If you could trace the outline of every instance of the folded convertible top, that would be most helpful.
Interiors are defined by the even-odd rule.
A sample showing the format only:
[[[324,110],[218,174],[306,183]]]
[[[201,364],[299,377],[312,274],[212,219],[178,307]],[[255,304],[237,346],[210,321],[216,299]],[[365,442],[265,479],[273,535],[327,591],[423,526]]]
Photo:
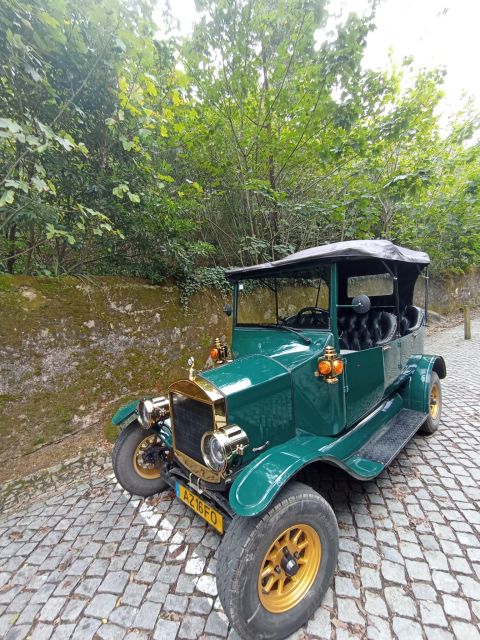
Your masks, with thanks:
[[[311,266],[318,264],[335,262],[341,260],[351,260],[365,258],[375,258],[383,260],[426,265],[430,263],[428,254],[398,246],[387,240],[375,239],[377,240],[356,240],[333,243],[307,249],[297,252],[279,260],[251,266],[229,270],[226,275],[229,280],[234,281],[243,276],[261,275],[270,271],[274,272],[288,270],[296,265]]]

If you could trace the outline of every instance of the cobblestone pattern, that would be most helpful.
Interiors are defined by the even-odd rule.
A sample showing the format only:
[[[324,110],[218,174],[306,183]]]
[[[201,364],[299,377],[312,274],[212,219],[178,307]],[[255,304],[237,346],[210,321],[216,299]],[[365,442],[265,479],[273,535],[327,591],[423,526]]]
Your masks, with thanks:
[[[444,385],[444,416],[440,431],[430,439],[417,435],[406,449],[376,481],[362,484],[334,470],[321,486],[333,503],[340,525],[340,555],[335,580],[321,608],[295,638],[355,639],[480,639],[480,339],[464,342],[460,327],[430,337],[428,350],[446,355],[449,376]],[[168,492],[147,500],[129,499],[110,478],[100,471],[89,483],[77,484],[47,500],[39,497],[29,509],[0,517],[0,637],[9,640],[77,639],[154,640],[238,637],[228,626],[217,597],[215,574],[219,537]],[[473,323],[473,334],[480,335],[480,322]]]
[[[97,450],[89,450],[76,457],[63,461],[57,465],[22,478],[6,482],[0,485],[0,513],[5,513],[21,507],[35,500],[41,494],[43,498],[60,493],[72,483],[72,476],[77,481],[88,481],[93,477],[97,477],[106,470],[111,468],[109,451],[101,452]]]

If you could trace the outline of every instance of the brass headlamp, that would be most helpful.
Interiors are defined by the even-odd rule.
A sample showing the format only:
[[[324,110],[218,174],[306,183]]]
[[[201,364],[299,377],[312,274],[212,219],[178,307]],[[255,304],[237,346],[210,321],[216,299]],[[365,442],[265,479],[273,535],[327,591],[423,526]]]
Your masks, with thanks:
[[[159,397],[150,399],[145,399],[140,401],[137,408],[138,417],[138,421],[141,427],[147,430],[151,428],[154,424],[160,420],[165,420],[169,415],[169,400],[163,396]]]
[[[215,472],[219,473],[223,473],[229,468],[236,466],[239,462],[244,453],[244,449],[248,446],[249,442],[247,434],[237,425],[230,425],[214,431],[205,433],[202,438],[201,445],[202,454],[206,465]]]

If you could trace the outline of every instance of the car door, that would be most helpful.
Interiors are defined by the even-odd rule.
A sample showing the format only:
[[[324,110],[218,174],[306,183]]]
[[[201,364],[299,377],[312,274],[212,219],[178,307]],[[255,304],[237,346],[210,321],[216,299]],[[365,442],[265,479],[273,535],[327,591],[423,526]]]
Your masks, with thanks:
[[[345,362],[345,389],[346,423],[347,427],[355,423],[375,407],[383,397],[385,388],[384,365],[384,352],[381,346],[358,351],[341,351]]]
[[[382,346],[382,350],[384,367],[384,388],[386,393],[388,394],[390,389],[394,386],[395,381],[397,380],[402,369],[401,359],[401,339],[397,338]]]

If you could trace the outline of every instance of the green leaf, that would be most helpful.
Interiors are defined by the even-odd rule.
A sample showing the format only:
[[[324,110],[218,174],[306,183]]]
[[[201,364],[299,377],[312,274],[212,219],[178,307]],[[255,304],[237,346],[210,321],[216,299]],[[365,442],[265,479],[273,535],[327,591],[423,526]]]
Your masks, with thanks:
[[[125,193],[129,192],[129,188],[127,184],[122,183],[117,186],[117,187],[113,188],[112,193],[117,197],[121,199],[122,199]]]
[[[168,183],[173,183],[175,180],[172,176],[160,174],[156,174],[158,179]]]
[[[135,143],[132,141],[128,141],[126,138],[122,137],[121,138],[122,145],[124,149],[124,150],[129,151],[133,148]]]
[[[14,189],[21,190],[25,193],[28,193],[29,188],[28,184],[24,181],[20,180],[15,180],[9,179],[5,181],[5,185],[6,187],[10,187]]]
[[[40,11],[38,14],[39,19],[45,24],[51,27],[56,29],[60,27],[60,23],[52,16],[45,11]]]
[[[138,203],[140,202],[140,196],[137,194],[133,193],[129,191],[127,194],[131,202]]]
[[[50,190],[47,183],[41,178],[37,176],[33,176],[31,180],[32,183],[38,192],[43,192],[48,191]]]
[[[66,150],[69,151],[73,148],[74,148],[75,144],[67,138],[56,135],[54,137],[57,142]]]
[[[78,151],[84,155],[85,157],[89,155],[89,153],[88,149],[84,143],[78,143],[76,147]]]
[[[47,239],[51,239],[55,236],[56,232],[56,230],[53,224],[49,223],[47,223],[46,228],[46,233]]]
[[[44,134],[47,139],[51,139],[55,137],[55,135],[53,131],[49,125],[46,125],[39,121],[37,121],[37,123],[38,127],[43,134]]]
[[[42,78],[42,77],[38,72],[38,71],[31,66],[30,65],[26,65],[25,69],[30,76],[35,82],[39,82]]]
[[[13,134],[22,132],[22,127],[16,122],[8,118],[1,118],[0,116],[0,129],[5,129],[9,131]]]
[[[15,194],[13,190],[8,190],[4,192],[0,198],[0,207],[4,207],[7,204],[13,204],[14,200]]]

